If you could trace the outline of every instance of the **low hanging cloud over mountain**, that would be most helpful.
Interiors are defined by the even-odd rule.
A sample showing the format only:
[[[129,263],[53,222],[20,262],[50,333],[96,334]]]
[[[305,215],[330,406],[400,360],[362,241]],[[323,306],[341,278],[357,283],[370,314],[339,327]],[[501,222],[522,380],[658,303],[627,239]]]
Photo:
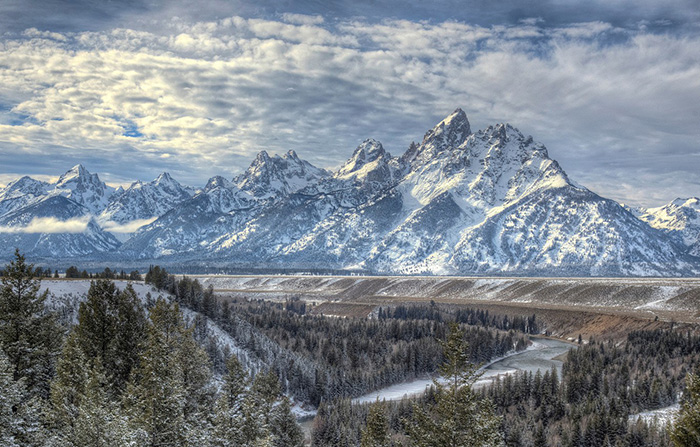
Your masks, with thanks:
[[[465,14],[450,17],[448,2],[438,5],[434,16],[421,17],[427,8],[409,2],[404,17],[386,11],[382,19],[367,19],[374,8],[369,3],[337,4],[336,9],[318,11],[308,2],[293,3],[284,13],[263,2],[256,16],[251,5],[240,1],[238,11],[214,1],[198,15],[174,3],[161,10],[125,2],[123,13],[114,8],[93,15],[106,18],[91,23],[65,18],[65,28],[55,24],[50,17],[33,22],[14,4],[4,7],[27,26],[0,38],[0,160],[4,173],[50,174],[58,163],[69,166],[79,161],[91,166],[108,182],[123,183],[167,170],[186,183],[198,185],[225,166],[233,174],[241,171],[260,149],[279,154],[291,149],[320,167],[338,166],[358,143],[369,136],[381,140],[389,151],[400,154],[412,140],[422,139],[414,130],[426,128],[459,105],[464,107],[475,129],[498,122],[512,122],[525,132],[537,135],[572,176],[599,193],[631,204],[658,205],[676,197],[699,194],[700,140],[700,35],[692,20],[693,8],[678,2],[688,13],[643,2],[623,21],[624,1],[599,6],[600,14],[584,7],[556,16],[534,5],[526,12],[510,4],[509,20],[496,21],[482,4],[471,22]]]
[[[138,219],[123,223],[114,222],[114,221],[99,222],[101,227],[104,231],[108,231],[112,233],[125,234],[133,233],[140,228],[153,222],[159,217],[157,216],[147,219]]]
[[[25,226],[0,226],[0,233],[38,234],[81,233],[86,232],[90,218],[89,216],[65,220],[61,220],[53,217],[38,217],[34,218]]]

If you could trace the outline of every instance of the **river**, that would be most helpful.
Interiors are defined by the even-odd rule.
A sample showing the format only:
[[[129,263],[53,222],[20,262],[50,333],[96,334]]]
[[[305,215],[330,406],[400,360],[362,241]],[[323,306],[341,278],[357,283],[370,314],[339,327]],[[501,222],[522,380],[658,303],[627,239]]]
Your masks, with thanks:
[[[511,374],[517,371],[525,371],[534,373],[538,370],[547,371],[555,367],[560,375],[563,362],[555,358],[565,353],[576,345],[554,339],[531,337],[533,343],[526,350],[514,353],[493,361],[488,364],[481,369],[482,377],[473,385],[477,388],[490,384],[496,377]],[[422,394],[432,383],[432,379],[426,378],[393,385],[353,399],[355,403],[373,402],[377,400],[399,400],[403,398]]]
[[[514,353],[493,361],[482,368],[482,375],[475,387],[482,387],[491,383],[496,377],[514,373],[518,371],[536,372],[537,370],[546,371],[556,368],[560,377],[563,362],[555,359],[577,345],[558,340],[538,337],[531,337],[532,343],[526,350]],[[432,383],[432,379],[419,379],[412,381],[390,386],[354,399],[353,403],[373,402],[377,400],[399,400],[403,398],[422,394]],[[306,434],[311,430],[311,420],[306,420],[302,425]]]

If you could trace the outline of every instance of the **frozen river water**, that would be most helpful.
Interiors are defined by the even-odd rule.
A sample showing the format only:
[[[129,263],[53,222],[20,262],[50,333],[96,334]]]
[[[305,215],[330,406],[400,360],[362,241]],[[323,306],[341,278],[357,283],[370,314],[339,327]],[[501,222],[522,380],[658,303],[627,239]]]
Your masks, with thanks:
[[[490,384],[496,377],[514,373],[518,371],[530,371],[534,374],[539,369],[543,372],[551,370],[554,366],[561,377],[562,362],[556,358],[574,348],[573,344],[547,338],[531,337],[533,343],[527,349],[493,361],[482,369],[483,374],[475,386],[484,386]],[[377,400],[399,400],[405,397],[416,396],[422,394],[434,382],[430,379],[421,379],[408,382],[396,384],[353,399],[353,402],[373,402]],[[310,435],[313,416],[300,423],[306,436]]]
[[[540,369],[543,373],[555,366],[561,378],[562,361],[555,358],[565,353],[577,345],[557,340],[537,337],[531,337],[533,343],[527,349],[493,361],[482,369],[483,374],[475,386],[484,386],[490,384],[496,377],[514,373],[520,371],[535,372]],[[432,383],[432,379],[420,379],[387,387],[354,399],[353,402],[373,402],[377,400],[399,400],[403,398],[422,394]],[[313,418],[309,418],[300,423],[307,438],[310,434]]]
[[[496,377],[514,373],[518,371],[535,372],[539,369],[543,372],[556,368],[560,376],[563,362],[555,358],[575,347],[573,344],[557,340],[544,338],[532,337],[533,343],[526,350],[512,354],[492,362],[482,369],[483,374],[475,386],[480,387],[490,384]],[[420,395],[432,384],[432,379],[426,378],[394,385],[387,387],[354,399],[353,402],[373,402],[377,400],[399,400],[404,397]]]

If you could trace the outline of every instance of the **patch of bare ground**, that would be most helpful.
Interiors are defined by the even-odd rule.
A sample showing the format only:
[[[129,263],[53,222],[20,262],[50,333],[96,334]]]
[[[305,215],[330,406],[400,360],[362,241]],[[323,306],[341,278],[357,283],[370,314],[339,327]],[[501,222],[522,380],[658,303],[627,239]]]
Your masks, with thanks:
[[[318,315],[338,317],[350,317],[348,318],[358,317],[362,318],[366,317],[375,309],[375,305],[360,304],[339,302],[325,302],[313,307],[309,313],[313,315]]]

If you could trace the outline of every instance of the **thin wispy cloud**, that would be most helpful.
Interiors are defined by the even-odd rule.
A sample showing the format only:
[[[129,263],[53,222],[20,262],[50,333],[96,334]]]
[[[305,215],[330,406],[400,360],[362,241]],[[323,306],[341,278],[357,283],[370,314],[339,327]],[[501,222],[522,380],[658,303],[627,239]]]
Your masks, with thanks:
[[[128,222],[124,223],[120,223],[112,221],[99,222],[102,229],[108,231],[112,233],[123,234],[127,234],[132,233],[136,231],[140,228],[153,222],[157,219],[157,216],[152,218],[146,219],[138,219]]]
[[[282,153],[290,149],[321,167],[341,165],[357,144],[369,136],[378,139],[395,155],[458,106],[466,110],[475,129],[507,121],[544,143],[572,178],[602,194],[630,203],[656,205],[678,196],[700,195],[696,180],[700,109],[700,37],[692,33],[667,33],[598,20],[554,25],[537,14],[510,24],[482,25],[455,20],[431,21],[326,17],[292,12],[261,18],[229,17],[210,21],[172,20],[149,29],[120,27],[78,32],[28,30],[0,41],[0,163],[10,171],[56,176],[56,167],[83,162],[93,171],[110,173],[112,182],[151,178],[166,169],[183,182],[200,186],[215,173],[230,176],[242,171],[259,150]],[[616,188],[614,179],[625,177],[628,188]],[[673,154],[659,163],[658,154]]]

